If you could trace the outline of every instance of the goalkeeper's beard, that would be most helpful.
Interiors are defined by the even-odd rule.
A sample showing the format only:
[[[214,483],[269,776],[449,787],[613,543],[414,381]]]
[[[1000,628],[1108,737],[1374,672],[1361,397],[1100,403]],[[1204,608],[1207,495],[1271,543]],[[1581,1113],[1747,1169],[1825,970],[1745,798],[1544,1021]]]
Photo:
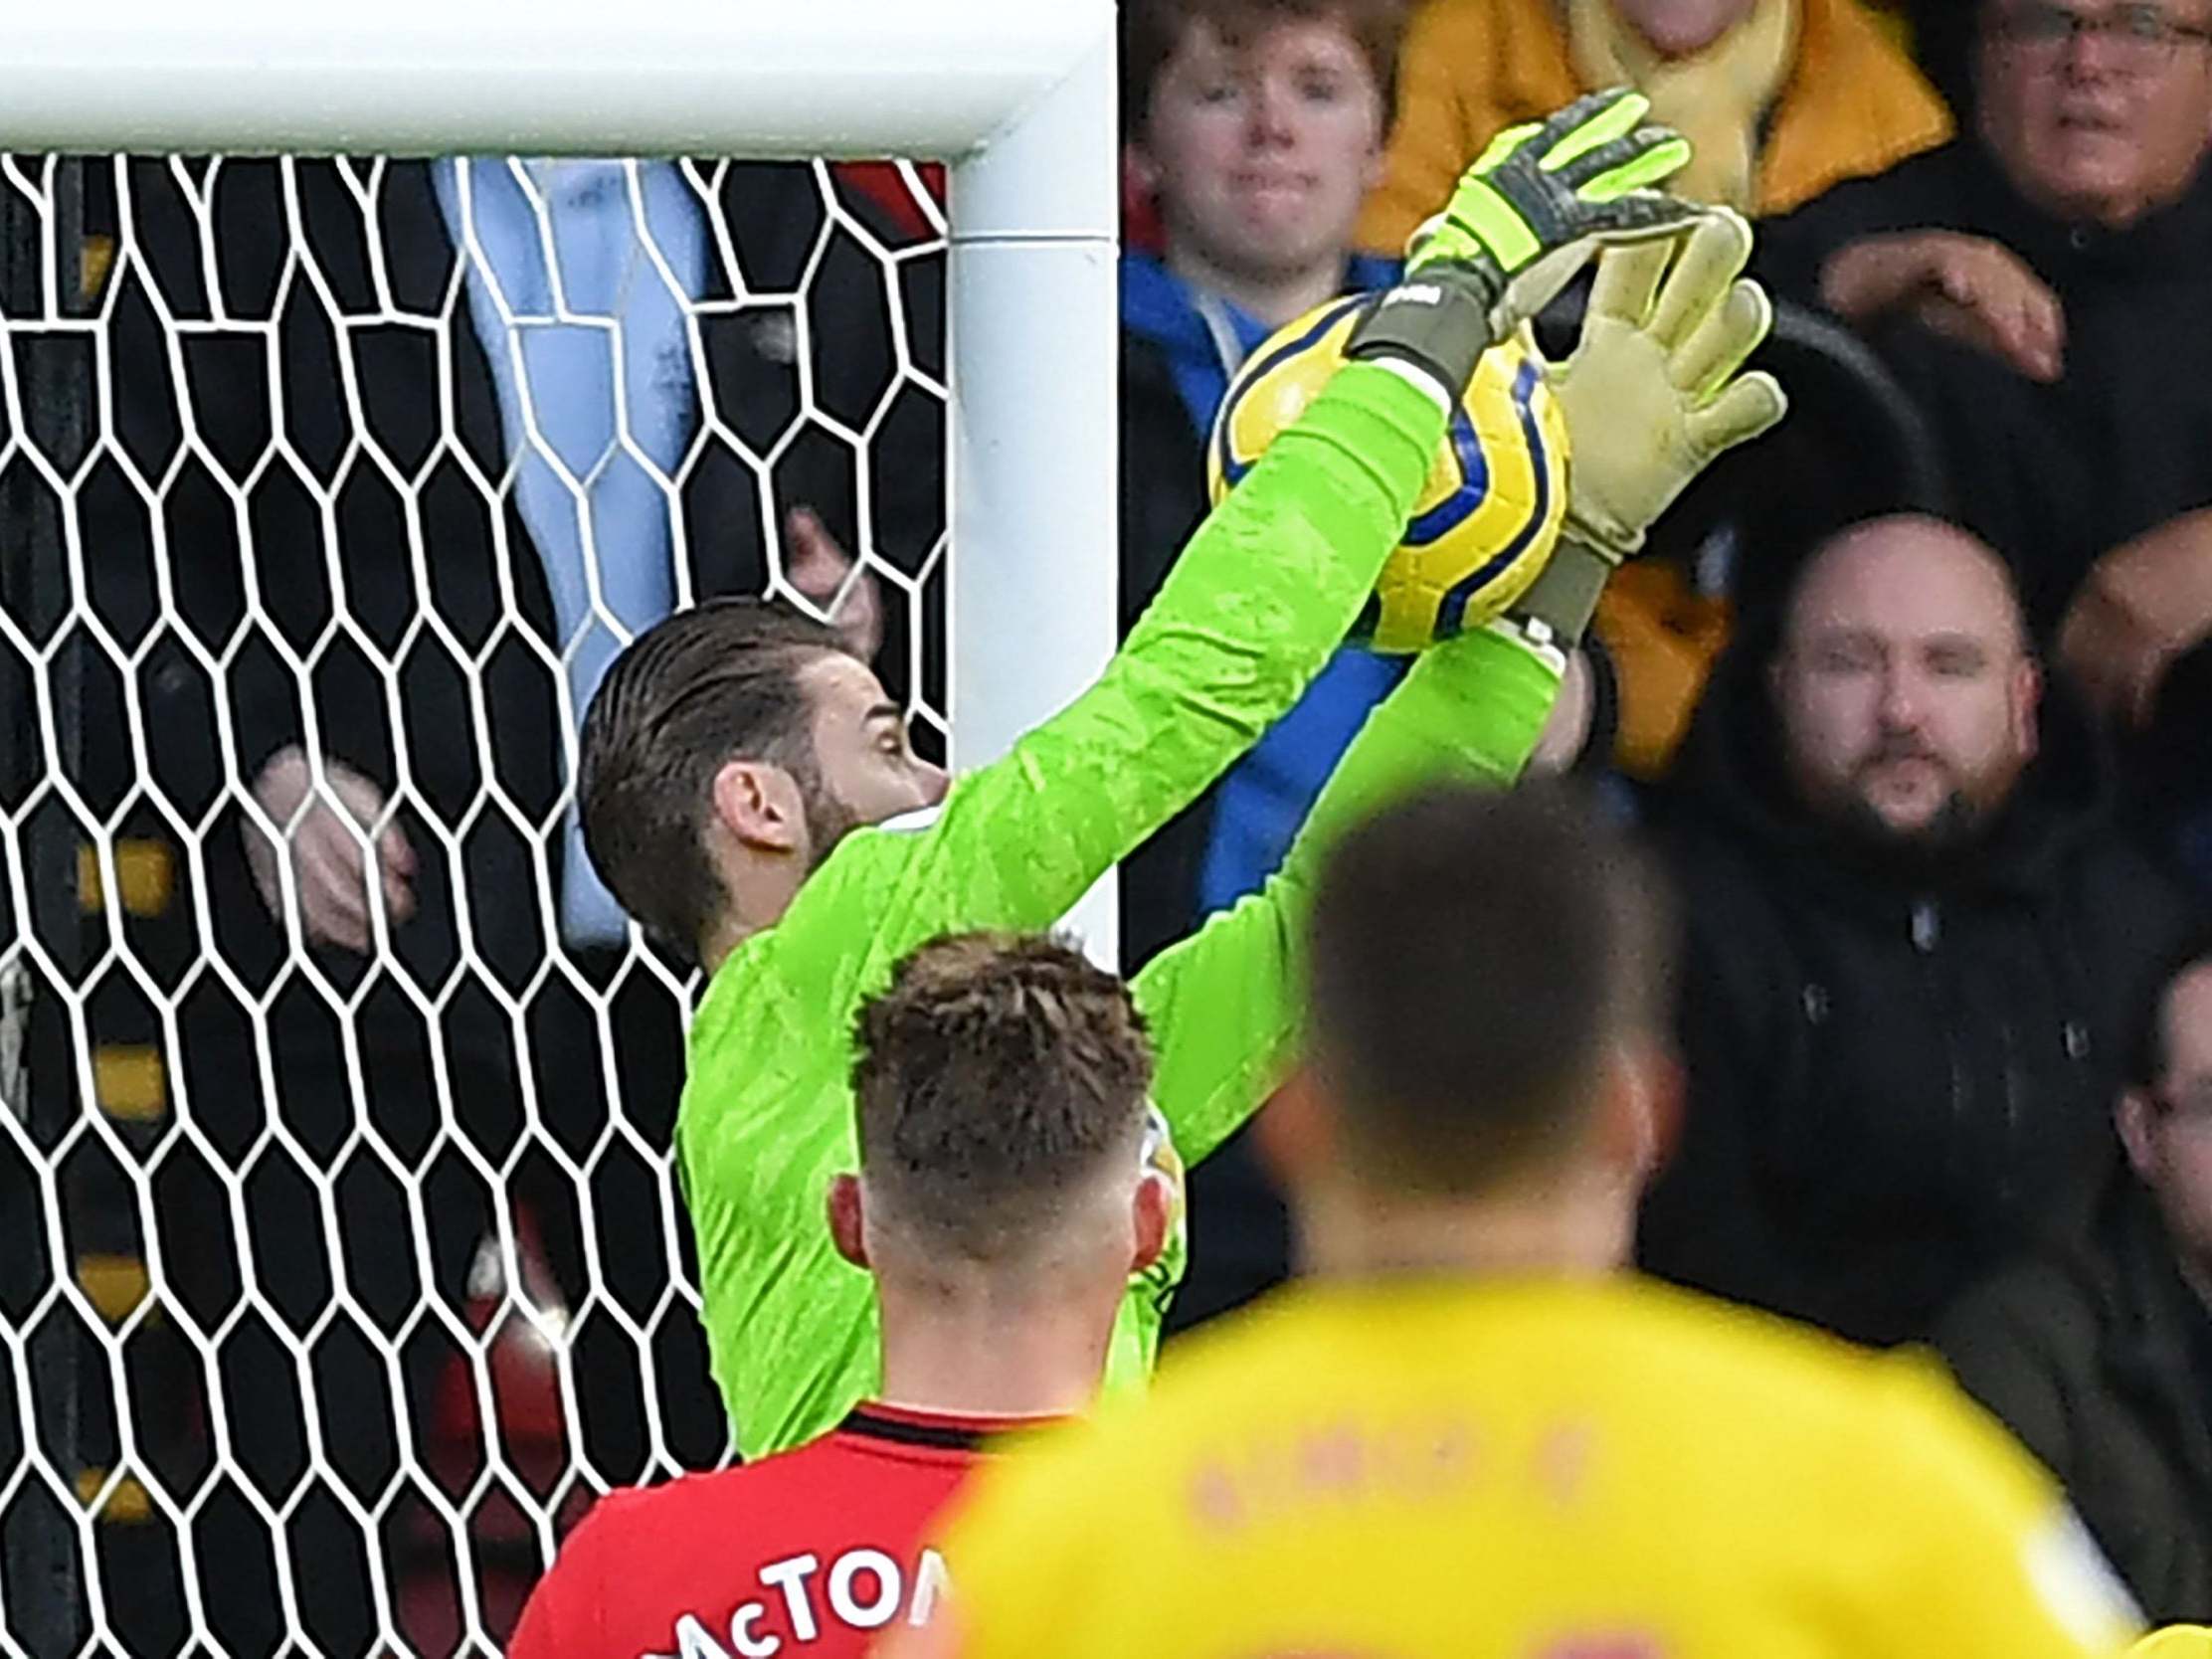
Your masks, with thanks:
[[[811,766],[797,778],[801,791],[804,817],[809,838],[808,876],[818,870],[847,835],[862,826],[862,816],[834,793]]]

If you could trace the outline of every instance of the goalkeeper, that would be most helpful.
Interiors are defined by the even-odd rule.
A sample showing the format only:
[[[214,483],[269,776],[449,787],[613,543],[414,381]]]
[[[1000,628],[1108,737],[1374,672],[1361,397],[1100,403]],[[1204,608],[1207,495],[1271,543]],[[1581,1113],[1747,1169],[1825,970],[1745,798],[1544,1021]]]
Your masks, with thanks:
[[[1645,100],[1614,92],[1498,138],[1412,252],[1404,283],[1372,309],[1347,348],[1352,362],[1195,536],[1161,593],[1098,683],[1000,760],[952,786],[910,754],[899,711],[829,631],[744,601],[705,606],[668,618],[623,652],[594,699],[585,727],[580,793],[589,853],[626,908],[653,933],[693,951],[711,978],[694,1018],[675,1148],[696,1234],[712,1366],[748,1457],[787,1447],[824,1430],[876,1383],[877,1340],[866,1280],[835,1257],[821,1213],[829,1184],[855,1155],[848,1079],[853,1012],[903,954],[944,931],[1049,927],[1109,867],[1195,797],[1288,707],[1350,629],[1404,524],[1454,402],[1483,351],[1543,304],[1595,244],[1673,238],[1693,211],[1650,190],[1687,158],[1678,137],[1638,125]],[[1159,1051],[1152,1162],[1169,1171],[1213,1149],[1268,1093],[1293,1038],[1293,953],[1308,856],[1302,843],[1273,885],[1153,961],[1133,987]],[[1444,756],[1498,782],[1515,776],[1549,711],[1561,660],[1546,637],[1576,635],[1594,584],[1532,589],[1529,619],[1434,648],[1372,720],[1315,810],[1308,844],[1403,775],[1436,768]],[[1757,333],[1672,392],[1654,334],[1620,329],[1613,361],[1643,363],[1668,418],[1619,449],[1621,482],[1586,534],[1593,570],[1631,549],[1644,521],[1719,450],[1779,414],[1762,376],[1727,382]],[[1107,1360],[1108,1382],[1143,1377],[1185,1255],[1180,1237],[1126,1299]],[[1750,318],[1709,284],[1693,339]],[[1603,360],[1567,365],[1605,400]]]

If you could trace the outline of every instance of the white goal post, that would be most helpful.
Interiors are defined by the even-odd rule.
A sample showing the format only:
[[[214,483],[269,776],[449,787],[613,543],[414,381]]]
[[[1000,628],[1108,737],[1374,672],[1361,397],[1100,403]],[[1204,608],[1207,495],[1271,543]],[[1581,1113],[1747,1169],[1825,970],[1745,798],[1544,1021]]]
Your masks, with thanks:
[[[550,394],[524,369],[523,333],[576,329],[537,158],[619,163],[637,238],[672,289],[644,175],[679,175],[726,286],[683,294],[686,389],[772,543],[793,431],[851,451],[860,556],[905,616],[903,686],[960,771],[990,760],[1091,682],[1116,645],[1118,608],[1116,10],[1114,0],[36,0],[0,27],[0,1658],[158,1651],[136,1629],[223,1652],[228,1629],[279,1625],[294,1652],[410,1651],[417,1628],[452,1626],[458,1651],[490,1652],[515,1611],[506,1597],[600,1487],[706,1457],[670,1427],[668,1376],[706,1394],[664,1118],[625,1111],[626,1065],[661,1080],[688,984],[666,957],[631,937],[593,956],[562,913],[561,803],[575,749],[572,671],[585,634],[631,627],[600,582],[596,478],[567,474],[589,586],[583,624],[563,622],[554,555],[519,496]],[[366,951],[309,938],[302,874],[263,888],[240,823],[276,841],[287,821],[257,794],[271,755],[304,750],[314,783],[289,825],[336,806],[362,762],[325,739],[331,663],[360,664],[389,749],[381,803],[343,826],[365,853],[404,822],[424,862],[408,915],[371,877]],[[807,352],[833,244],[877,265],[894,371],[865,418],[838,410]],[[907,392],[944,420],[943,510],[912,569],[869,543],[871,477]],[[707,329],[781,308],[798,319],[789,428],[762,440],[712,406]],[[725,161],[803,163],[823,224],[792,277],[745,275]],[[225,311],[219,173],[258,159],[285,213],[269,309]],[[667,507],[673,597],[708,592],[683,493],[705,437],[674,466],[635,436],[618,303],[583,319],[612,333],[614,439]],[[470,157],[536,219],[558,300],[510,308],[456,156]],[[383,270],[384,162],[328,162],[312,204],[293,158],[405,158],[412,228],[440,240],[442,283],[427,306]],[[483,644],[442,611],[432,494],[461,495],[500,609]],[[399,461],[362,362],[398,350],[443,389],[430,461]],[[532,674],[530,713],[564,750],[542,798],[508,786],[509,645]],[[896,160],[920,230],[899,244],[854,210],[838,161]],[[336,1542],[372,1640],[359,1650],[316,1635],[317,1550]],[[267,667],[304,723],[284,749],[248,748],[240,684]],[[465,682],[443,751],[410,725],[415,669]],[[612,1397],[648,1452],[609,1477],[587,1443]],[[1094,957],[1119,954],[1111,874],[1068,920]],[[485,866],[511,873],[527,973],[481,908]],[[258,378],[263,406],[236,429],[216,430],[209,387]],[[389,504],[393,549],[364,581],[347,541]],[[364,1031],[396,1016],[424,1056],[404,1080]],[[436,974],[401,945],[448,881]],[[413,619],[387,639],[356,597],[381,581]],[[403,1561],[433,1560],[443,1603],[419,1619]],[[445,759],[475,781],[468,813],[431,804]],[[943,357],[909,339],[907,316],[935,306],[941,256]],[[483,383],[457,394],[456,342],[482,337]],[[212,522],[237,539],[210,563],[181,545]],[[305,427],[351,420],[321,471]],[[303,373],[326,395],[300,427],[287,393]],[[239,905],[272,941],[273,965],[239,944]],[[242,589],[204,606],[187,584],[212,569]],[[510,446],[504,474],[472,448],[485,423]],[[332,1033],[300,1087],[295,1037]],[[909,161],[944,164],[942,214]],[[259,545],[266,507],[298,545]],[[633,1367],[586,1371],[593,1339]],[[399,1316],[378,1302],[393,1283],[419,1285]],[[466,1444],[444,1467],[434,1417]],[[526,545],[545,567],[518,599]],[[122,230],[88,235],[87,201]],[[486,335],[497,304],[513,362]],[[194,797],[169,778],[219,778]]]

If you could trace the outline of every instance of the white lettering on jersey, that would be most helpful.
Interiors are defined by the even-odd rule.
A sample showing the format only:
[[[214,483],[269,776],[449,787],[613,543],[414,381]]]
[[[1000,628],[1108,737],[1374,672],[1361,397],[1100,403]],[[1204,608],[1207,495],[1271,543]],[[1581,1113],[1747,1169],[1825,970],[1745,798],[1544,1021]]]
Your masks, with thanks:
[[[705,1629],[695,1615],[687,1613],[676,1623],[677,1652],[678,1659],[730,1659],[725,1651]]]
[[[912,1602],[907,1623],[917,1627],[927,1624],[933,1614],[936,1602],[950,1586],[943,1557],[933,1548],[925,1548],[917,1567]]]
[[[812,1553],[765,1566],[758,1575],[763,1585],[782,1590],[794,1640],[803,1643],[815,1641],[819,1634],[819,1627],[805,1588],[805,1577],[819,1569],[820,1562]]]
[[[864,1630],[878,1629],[895,1615],[903,1595],[899,1566],[888,1556],[876,1550],[862,1548],[846,1553],[834,1562],[827,1581],[830,1612],[847,1625]],[[876,1592],[872,1601],[864,1604],[854,1598],[854,1579],[863,1573],[873,1576]]]
[[[877,1549],[860,1546],[833,1559],[826,1575],[828,1613],[840,1627],[872,1632],[894,1621],[904,1603],[909,1625],[925,1625],[950,1586],[943,1557],[933,1548],[921,1549],[910,1579],[893,1557]],[[762,1626],[773,1617],[768,1600],[756,1599],[740,1603],[730,1616],[728,1649],[718,1642],[696,1612],[685,1612],[675,1621],[673,1654],[641,1654],[638,1659],[772,1659],[786,1648],[786,1637]],[[808,1580],[823,1567],[817,1555],[806,1554],[770,1564],[758,1570],[761,1588],[779,1593],[794,1649],[817,1642],[824,1627],[808,1594]]]
[[[759,1638],[752,1634],[752,1628],[767,1613],[763,1603],[755,1601],[740,1605],[733,1614],[731,1625],[731,1640],[742,1659],[770,1659],[783,1646],[781,1637],[772,1634]]]

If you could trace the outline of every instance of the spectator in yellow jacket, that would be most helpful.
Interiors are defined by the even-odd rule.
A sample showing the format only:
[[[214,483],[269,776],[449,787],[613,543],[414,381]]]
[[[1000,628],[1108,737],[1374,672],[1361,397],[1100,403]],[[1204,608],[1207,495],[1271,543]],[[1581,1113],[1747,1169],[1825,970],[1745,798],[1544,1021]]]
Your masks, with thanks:
[[[1654,100],[1654,116],[1688,134],[1699,152],[1679,188],[1756,214],[1786,211],[1847,178],[1878,172],[1952,135],[1950,113],[1896,43],[1855,0],[1427,0],[1414,14],[1403,50],[1397,119],[1382,183],[1369,199],[1359,232],[1364,247],[1396,250],[1471,158],[1479,141],[1502,126],[1539,115],[1585,90],[1630,81]]]
[[[1358,231],[1363,247],[1397,249],[1491,131],[1549,110],[1584,90],[1631,81],[1653,99],[1654,115],[1688,134],[1698,151],[1678,188],[1757,215],[1786,211],[1845,179],[1876,173],[1952,135],[1950,113],[1888,33],[1856,0],[1427,0],[1413,15],[1401,58],[1397,118],[1382,184],[1369,196]],[[1653,778],[1667,769],[1731,622],[1725,600],[1697,592],[1684,572],[1669,561],[1650,559],[1614,582],[1601,606],[1596,633],[1615,662],[1620,684],[1618,761],[1631,775]]]

